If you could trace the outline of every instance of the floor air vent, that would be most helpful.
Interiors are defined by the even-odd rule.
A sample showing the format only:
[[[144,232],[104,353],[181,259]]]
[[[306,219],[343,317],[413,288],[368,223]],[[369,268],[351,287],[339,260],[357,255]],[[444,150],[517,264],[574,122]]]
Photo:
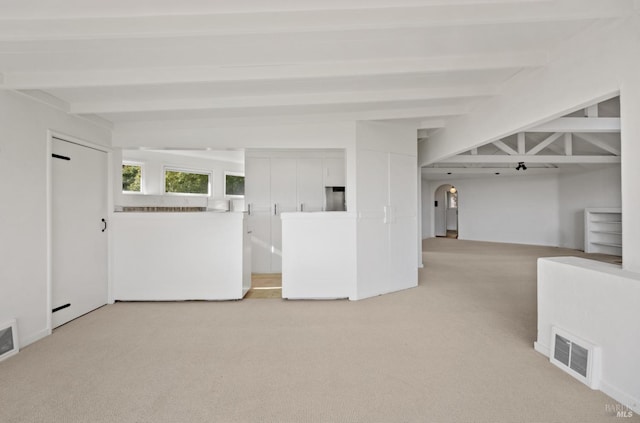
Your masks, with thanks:
[[[598,389],[599,385],[600,357],[600,348],[580,338],[566,332],[561,329],[554,326],[552,329],[552,342],[550,360],[552,363],[593,389]]]

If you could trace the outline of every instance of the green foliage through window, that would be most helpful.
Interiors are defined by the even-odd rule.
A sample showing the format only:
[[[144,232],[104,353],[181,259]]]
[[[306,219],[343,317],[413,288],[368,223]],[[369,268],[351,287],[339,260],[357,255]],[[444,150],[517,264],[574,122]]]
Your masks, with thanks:
[[[239,175],[225,174],[225,195],[230,196],[244,196],[244,183],[245,177]]]
[[[140,165],[136,165],[122,164],[122,187],[123,191],[130,192],[141,192],[141,183],[142,169]]]
[[[165,193],[172,193],[195,194],[200,194],[209,195],[209,174],[206,174],[190,172],[174,170],[165,170]]]

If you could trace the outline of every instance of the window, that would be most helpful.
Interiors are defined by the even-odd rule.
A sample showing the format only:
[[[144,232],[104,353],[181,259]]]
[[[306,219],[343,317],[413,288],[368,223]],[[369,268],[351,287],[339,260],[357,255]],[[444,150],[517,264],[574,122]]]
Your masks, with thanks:
[[[230,197],[244,197],[244,186],[245,178],[243,174],[230,172],[225,172],[225,196]]]
[[[449,192],[447,192],[447,207],[450,209],[457,209],[458,207],[458,203],[457,192],[453,193]]]
[[[203,195],[208,196],[211,192],[211,174],[206,172],[181,169],[165,168],[164,176],[165,182],[165,193],[176,194]]]
[[[138,163],[128,162],[123,162],[122,167],[122,191],[126,193],[142,193],[142,183],[143,171],[142,164]]]

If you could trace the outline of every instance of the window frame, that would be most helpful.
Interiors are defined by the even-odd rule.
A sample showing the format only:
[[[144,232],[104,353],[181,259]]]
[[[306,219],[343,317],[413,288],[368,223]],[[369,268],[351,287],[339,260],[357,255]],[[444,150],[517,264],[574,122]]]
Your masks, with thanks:
[[[122,160],[122,166],[135,166],[140,167],[140,191],[126,191],[122,188],[122,194],[144,195],[146,190],[145,189],[145,163],[132,160]],[[122,169],[121,172],[122,175]]]
[[[224,193],[225,198],[234,199],[243,199],[245,196],[246,192],[242,195],[235,195],[227,194],[227,177],[228,175],[233,176],[240,176],[244,178],[246,183],[246,180],[244,172],[230,171],[224,171],[223,191]],[[245,188],[246,190],[246,185]]]
[[[165,165],[162,168],[162,183],[163,195],[176,196],[201,197],[213,197],[213,172],[210,170],[187,168],[181,166]],[[187,173],[202,175],[208,175],[208,193],[193,193],[171,192],[166,192],[166,175],[167,171]]]

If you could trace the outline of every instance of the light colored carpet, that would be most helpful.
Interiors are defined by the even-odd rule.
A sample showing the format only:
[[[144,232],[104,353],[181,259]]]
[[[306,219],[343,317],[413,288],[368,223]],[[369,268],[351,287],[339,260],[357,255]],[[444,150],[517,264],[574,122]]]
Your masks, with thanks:
[[[471,242],[449,239],[426,240],[425,267],[420,273],[420,287],[358,302],[340,301],[281,301],[247,300],[230,302],[120,303],[99,309],[56,330],[53,335],[34,344],[0,364],[0,418],[2,422],[450,422],[619,422],[606,408],[617,403],[568,376],[531,348],[536,336],[536,300],[535,261],[537,256],[574,254],[571,250]],[[621,421],[640,421],[637,417]]]

